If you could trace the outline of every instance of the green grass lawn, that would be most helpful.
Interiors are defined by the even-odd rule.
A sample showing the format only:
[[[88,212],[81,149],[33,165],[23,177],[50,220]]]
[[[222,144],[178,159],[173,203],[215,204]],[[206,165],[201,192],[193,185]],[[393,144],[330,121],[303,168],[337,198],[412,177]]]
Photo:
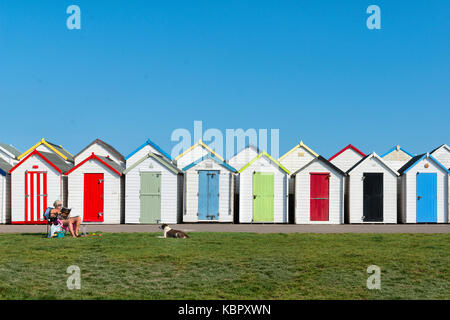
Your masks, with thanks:
[[[119,234],[103,233],[102,237],[46,239],[43,234],[0,234],[0,299],[450,299],[450,234],[272,234],[232,233],[191,233],[191,239],[182,240],[157,238],[159,234],[149,233]],[[378,265],[381,269],[381,291],[366,289],[367,276],[366,270],[369,265]],[[78,265],[81,269],[81,290],[68,290],[66,284],[68,275],[65,270],[71,265]]]

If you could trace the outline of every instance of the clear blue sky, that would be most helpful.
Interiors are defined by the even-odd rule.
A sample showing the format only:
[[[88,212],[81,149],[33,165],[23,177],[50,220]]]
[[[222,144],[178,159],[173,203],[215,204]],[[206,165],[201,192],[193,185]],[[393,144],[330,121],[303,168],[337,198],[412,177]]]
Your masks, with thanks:
[[[175,144],[170,141],[171,132],[177,128],[193,129],[193,120],[203,120],[205,128],[280,128],[280,154],[287,151],[301,139],[317,152],[328,158],[350,142],[365,151],[382,153],[397,143],[413,153],[426,152],[443,143],[450,144],[450,1],[327,1],[321,0],[297,1],[95,1],[46,1],[0,0],[0,103],[3,121],[0,127],[0,141],[13,144],[23,151],[44,137],[75,153],[97,137],[109,142],[126,155],[149,137],[169,152]],[[66,29],[66,8],[73,3],[79,5],[82,13],[82,30]],[[368,30],[366,8],[371,4],[380,5],[382,30]]]

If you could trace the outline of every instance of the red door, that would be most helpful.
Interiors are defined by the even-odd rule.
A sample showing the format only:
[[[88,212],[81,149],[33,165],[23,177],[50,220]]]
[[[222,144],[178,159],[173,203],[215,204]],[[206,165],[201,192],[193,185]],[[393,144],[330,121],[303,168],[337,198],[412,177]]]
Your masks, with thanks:
[[[329,173],[310,173],[310,221],[329,221],[329,178],[330,177]]]
[[[88,222],[103,222],[104,220],[103,216],[104,202],[104,174],[100,173],[84,173],[84,212],[83,221]]]
[[[25,217],[24,221],[28,223],[44,223],[43,213],[44,213],[47,206],[47,172],[29,171],[25,171]]]

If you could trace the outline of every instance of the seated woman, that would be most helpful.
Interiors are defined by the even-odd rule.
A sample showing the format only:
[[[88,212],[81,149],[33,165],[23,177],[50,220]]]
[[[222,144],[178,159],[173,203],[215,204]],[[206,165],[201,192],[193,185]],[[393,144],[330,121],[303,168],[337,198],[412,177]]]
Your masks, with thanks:
[[[69,230],[71,234],[74,238],[78,237],[78,233],[81,222],[81,217],[70,217],[70,215],[65,217],[61,215],[62,203],[61,201],[57,200],[54,203],[54,207],[50,212],[50,217],[53,218],[59,218],[59,219],[62,224],[63,229]]]

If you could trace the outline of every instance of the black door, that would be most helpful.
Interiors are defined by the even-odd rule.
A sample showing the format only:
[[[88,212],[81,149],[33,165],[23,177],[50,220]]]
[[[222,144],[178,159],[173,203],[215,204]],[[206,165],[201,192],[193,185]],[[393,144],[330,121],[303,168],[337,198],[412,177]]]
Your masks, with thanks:
[[[363,222],[383,222],[383,173],[364,173],[363,176],[363,216]]]

